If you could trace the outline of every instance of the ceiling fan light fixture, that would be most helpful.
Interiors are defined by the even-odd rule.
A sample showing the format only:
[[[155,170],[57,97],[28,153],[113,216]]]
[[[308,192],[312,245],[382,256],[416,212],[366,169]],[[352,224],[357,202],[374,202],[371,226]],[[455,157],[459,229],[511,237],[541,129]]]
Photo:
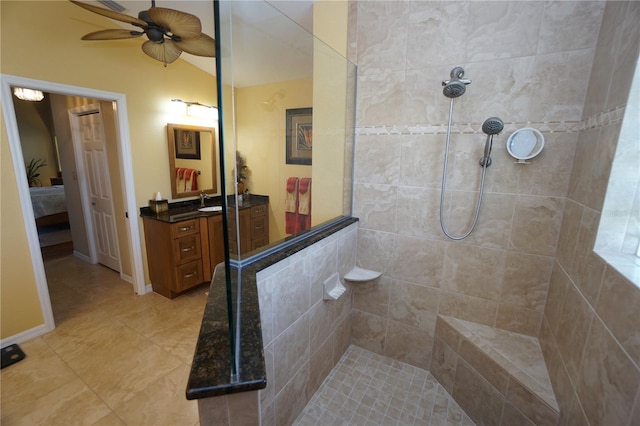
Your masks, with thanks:
[[[13,87],[13,93],[18,99],[26,101],[31,101],[36,102],[44,100],[44,95],[42,91],[33,89],[22,88],[18,87]]]
[[[167,8],[155,7],[155,2],[152,0],[152,7],[147,10],[140,11],[137,18],[116,11],[118,4],[106,4],[110,9],[102,8],[82,1],[68,0],[72,3],[89,11],[114,20],[130,24],[138,28],[136,30],[130,31],[119,29],[110,29],[97,31],[84,35],[82,40],[112,40],[132,38],[146,34],[148,41],[144,42],[142,46],[143,52],[152,58],[163,63],[165,67],[176,60],[183,51],[196,56],[215,57],[215,43],[212,38],[201,32],[202,28],[200,20],[197,16],[184,12]]]

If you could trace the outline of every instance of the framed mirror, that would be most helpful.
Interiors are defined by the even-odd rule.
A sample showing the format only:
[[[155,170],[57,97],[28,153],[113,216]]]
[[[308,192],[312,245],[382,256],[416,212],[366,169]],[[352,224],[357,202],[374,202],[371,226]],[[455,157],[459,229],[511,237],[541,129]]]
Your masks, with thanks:
[[[172,199],[197,196],[203,191],[208,194],[215,194],[219,193],[217,165],[217,152],[218,148],[215,128],[169,123],[167,127],[167,132]]]

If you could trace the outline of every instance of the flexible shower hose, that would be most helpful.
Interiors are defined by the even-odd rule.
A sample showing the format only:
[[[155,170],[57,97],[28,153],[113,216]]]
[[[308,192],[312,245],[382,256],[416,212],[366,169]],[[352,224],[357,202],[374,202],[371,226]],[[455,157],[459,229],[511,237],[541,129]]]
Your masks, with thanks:
[[[469,236],[476,226],[478,218],[483,197],[486,170],[488,161],[482,165],[482,172],[480,188],[473,221],[469,230],[463,236],[456,236],[452,235],[448,232],[444,223],[443,207],[445,200],[445,194],[447,170],[448,159],[450,143],[451,128],[453,109],[453,97],[450,101],[449,117],[447,130],[445,154],[443,172],[440,206],[440,221],[441,229],[448,238],[455,240],[461,240]]]

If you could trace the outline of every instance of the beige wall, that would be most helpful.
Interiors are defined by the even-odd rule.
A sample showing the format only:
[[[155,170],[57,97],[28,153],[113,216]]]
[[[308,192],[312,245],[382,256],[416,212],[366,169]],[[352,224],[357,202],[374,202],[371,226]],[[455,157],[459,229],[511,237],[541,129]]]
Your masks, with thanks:
[[[612,424],[634,424],[640,422],[638,336],[639,290],[595,255],[592,249],[619,126],[614,114],[603,114],[624,105],[638,50],[638,2],[605,3],[601,2],[410,2],[357,2],[357,31],[356,40],[358,70],[357,133],[355,157],[354,216],[360,218],[357,265],[383,271],[381,280],[354,288],[352,343],[421,367],[429,367],[435,315],[443,314],[536,336],[540,336],[565,424]],[[474,200],[464,191],[477,191],[480,168],[476,165],[485,141],[479,126],[491,115],[505,120],[505,131],[494,139],[493,164],[488,170],[485,197],[476,231],[467,239],[456,243],[443,237],[438,221],[441,174],[449,101],[441,93],[441,80],[448,79],[452,66],[463,65],[472,83],[455,105],[451,161],[455,162],[449,179],[454,208],[447,210],[446,222],[453,233],[460,234],[471,218]],[[528,165],[516,165],[506,152],[504,142],[516,128],[537,127],[546,137],[545,151]]]
[[[639,424],[640,420],[640,313],[640,289],[595,254],[593,249],[619,133],[640,46],[640,4],[636,2],[609,2],[605,11],[585,103],[583,118],[584,127],[580,132],[553,272],[540,337],[557,400],[568,424],[618,425]],[[631,198],[634,185],[628,181],[627,189]]]
[[[358,265],[384,272],[376,286],[361,287],[355,294],[354,341],[367,343],[370,349],[422,366],[429,365],[435,317],[438,313],[535,336],[541,323],[577,139],[577,132],[604,4],[598,3],[486,2],[358,2],[357,47],[358,70],[357,133],[355,153],[354,216],[361,218]],[[463,241],[448,240],[440,230],[439,209],[449,99],[443,96],[441,83],[455,65],[462,65],[472,82],[464,95],[455,101],[444,219],[450,234],[462,235],[472,221],[482,168],[478,164],[487,136],[480,130],[485,119],[498,115],[505,123],[505,130],[493,140],[492,164],[487,171],[482,208],[475,231]],[[542,131],[547,141],[543,153],[526,165],[515,164],[504,145],[513,130],[531,126]],[[366,339],[373,329],[384,330],[380,338]],[[405,347],[403,341],[421,341],[420,345]],[[574,16],[567,20],[556,20],[556,16]]]
[[[24,222],[18,194],[17,183],[10,153],[4,121],[0,120],[0,257],[0,306],[1,338],[8,337],[43,324],[44,318],[41,310],[35,283],[35,275],[33,271],[26,234],[25,227],[19,225]]]
[[[46,165],[38,170],[39,175],[40,186],[50,186],[50,178],[57,176],[56,158],[55,153],[54,142],[52,137],[53,127],[50,108],[51,108],[50,99],[46,98],[40,102],[21,101],[14,97],[13,101],[16,112],[18,127],[22,136],[22,149],[24,162],[26,167],[32,159],[41,159],[45,161]]]
[[[143,207],[157,190],[170,195],[170,184],[165,123],[173,121],[169,114],[169,101],[174,97],[208,104],[216,104],[215,81],[211,76],[181,60],[166,67],[143,54],[140,49],[141,39],[107,42],[84,42],[79,39],[83,34],[112,25],[102,18],[65,1],[24,2],[3,0],[0,4],[2,49],[0,55],[1,73],[126,94],[129,120],[136,204]],[[25,236],[22,215],[14,206],[19,206],[15,179],[2,179],[2,209],[8,212],[2,216],[3,242],[7,232],[13,247],[12,253],[2,252],[3,271],[2,292],[2,339],[30,328],[30,324],[42,323],[39,303],[28,294],[35,294],[35,282]],[[4,279],[4,274],[24,277],[15,289],[9,293],[11,282]],[[3,155],[0,163],[4,174],[13,169],[10,156]],[[8,154],[7,136],[3,133],[2,150]],[[4,315],[15,308],[19,313],[4,320]],[[30,22],[31,31],[24,31],[24,22]],[[6,263],[6,256],[14,256],[14,261]],[[129,212],[133,221],[138,212]]]
[[[290,257],[259,272],[256,277],[258,289],[267,380],[267,387],[260,391],[262,425],[268,426],[292,424],[348,348],[350,340],[352,299],[350,283],[346,282],[347,291],[336,300],[323,300],[324,288],[322,284],[336,272],[342,278],[355,266],[357,239],[357,224],[353,224],[332,235],[330,240],[324,240],[310,246]]]
[[[245,158],[249,169],[247,185],[251,193],[270,196],[270,241],[274,242],[286,237],[285,228],[285,187],[286,179],[291,176],[301,177],[311,177],[312,167],[301,165],[285,165],[285,118],[287,109],[311,107],[313,100],[313,80],[308,78],[236,89],[236,107],[237,141],[238,149]],[[265,104],[264,100],[273,100],[270,104]],[[230,168],[228,177],[233,172]]]

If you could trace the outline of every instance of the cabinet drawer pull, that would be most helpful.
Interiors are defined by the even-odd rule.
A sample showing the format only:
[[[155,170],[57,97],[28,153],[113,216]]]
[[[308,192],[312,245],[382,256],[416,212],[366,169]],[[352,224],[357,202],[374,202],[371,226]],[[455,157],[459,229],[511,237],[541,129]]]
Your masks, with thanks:
[[[263,209],[261,208],[257,209],[254,210],[256,214],[261,214],[263,211]]]
[[[180,251],[184,252],[188,252],[195,249],[195,247],[193,246],[185,248],[184,248]]]
[[[261,230],[263,229],[263,225],[259,225],[261,226],[257,226],[256,225],[255,230]]]
[[[187,227],[183,227],[179,228],[179,232],[180,230],[181,232],[190,230],[193,227],[189,226]]]
[[[193,272],[186,274],[182,277],[186,278],[189,278],[195,276],[197,273],[197,271],[193,271]]]

